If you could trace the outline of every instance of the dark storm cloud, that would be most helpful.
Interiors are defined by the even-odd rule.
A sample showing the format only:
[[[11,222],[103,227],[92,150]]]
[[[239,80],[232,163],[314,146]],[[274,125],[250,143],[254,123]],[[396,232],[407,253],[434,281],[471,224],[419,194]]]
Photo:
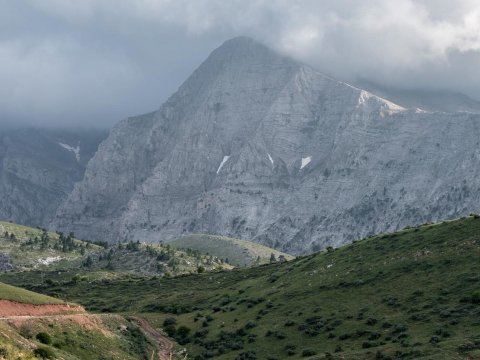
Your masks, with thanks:
[[[446,89],[463,92],[480,99],[480,5],[477,1],[417,0],[312,1],[278,0],[188,0],[22,0],[16,1],[0,0],[0,122],[27,122],[37,124],[65,124],[110,125],[126,116],[154,110],[165,100],[214,48],[226,39],[238,35],[248,35],[332,75],[348,81],[361,77],[395,87]]]

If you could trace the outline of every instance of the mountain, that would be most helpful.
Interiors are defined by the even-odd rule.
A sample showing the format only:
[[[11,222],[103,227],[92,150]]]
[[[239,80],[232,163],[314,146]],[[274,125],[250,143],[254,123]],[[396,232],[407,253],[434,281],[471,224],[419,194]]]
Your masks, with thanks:
[[[480,209],[480,115],[465,112],[449,113],[408,109],[363,90],[325,76],[308,66],[278,54],[249,38],[241,37],[227,41],[214,52],[157,111],[122,121],[110,133],[88,165],[83,179],[58,209],[51,227],[73,232],[89,239],[156,241],[174,239],[183,234],[207,233],[252,240],[294,255],[346,243],[372,234],[395,230],[408,225],[461,216]]]
[[[446,91],[437,91],[413,89],[392,88],[384,86],[365,80],[358,81],[359,87],[361,87],[405,107],[414,108],[418,108],[429,111],[451,112],[450,113],[463,111],[480,114],[480,101],[475,100],[464,94]]]
[[[478,260],[480,253],[480,217],[476,215],[467,218],[416,227],[359,241],[349,245],[286,262],[213,274],[203,274],[171,279],[129,279],[107,282],[54,282],[33,289],[49,294],[59,293],[93,311],[101,311],[106,304],[110,304],[110,311],[125,313],[142,313],[151,323],[173,335],[179,343],[185,344],[191,359],[302,359],[478,359],[480,355],[480,264]],[[18,281],[10,277],[11,284]]]
[[[87,163],[96,151],[99,143],[108,135],[102,130],[58,130],[27,128],[3,128],[0,132],[0,219],[6,219],[33,226],[46,225],[53,219],[57,208],[72,190],[74,183],[81,180]]]

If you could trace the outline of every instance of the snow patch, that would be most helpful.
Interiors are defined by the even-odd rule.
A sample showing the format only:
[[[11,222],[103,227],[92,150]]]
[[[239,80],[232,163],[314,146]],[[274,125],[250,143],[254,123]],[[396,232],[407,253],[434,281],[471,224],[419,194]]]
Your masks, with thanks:
[[[269,159],[272,165],[274,164],[274,163],[273,159],[269,153],[267,153]]]
[[[220,171],[224,165],[228,160],[231,157],[229,156],[224,156],[222,161],[219,166],[216,172],[218,175]]]
[[[74,147],[71,146],[67,144],[59,142],[58,144],[63,148],[67,150],[68,151],[73,152],[76,158],[77,162],[81,161],[80,160],[80,146]]]
[[[312,158],[311,156],[307,156],[309,157],[302,158],[301,162],[301,166],[300,169],[302,169],[311,162]]]
[[[380,103],[380,107],[382,110],[397,111],[405,111],[406,109],[390,101],[370,93],[368,91],[362,90],[361,89],[358,101],[358,105],[363,105],[363,104],[367,105],[367,103],[371,100],[376,101],[374,102]]]
[[[57,257],[50,257],[42,258],[38,259],[38,263],[42,265],[49,265],[55,262],[62,260],[63,259],[59,256],[55,256]]]

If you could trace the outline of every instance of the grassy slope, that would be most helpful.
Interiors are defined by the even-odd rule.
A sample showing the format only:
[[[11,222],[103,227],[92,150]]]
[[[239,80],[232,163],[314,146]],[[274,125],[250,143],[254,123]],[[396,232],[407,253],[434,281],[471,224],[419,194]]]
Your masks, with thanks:
[[[231,269],[231,265],[222,263],[219,259],[190,251],[189,252],[172,249],[167,245],[151,244],[147,246],[142,244],[134,251],[126,250],[127,244],[121,244],[121,249],[116,245],[111,245],[107,250],[100,246],[76,239],[77,248],[70,251],[64,252],[54,246],[59,243],[59,234],[52,232],[48,232],[49,240],[47,248],[43,248],[40,243],[26,245],[30,239],[41,238],[43,230],[13,223],[0,221],[0,254],[6,255],[9,263],[17,270],[65,271],[69,270],[77,272],[87,271],[91,277],[116,277],[122,273],[145,275],[159,275],[167,273],[172,276],[193,272],[197,272],[198,267],[202,266],[207,272],[219,269]],[[83,265],[90,255],[92,262],[91,269],[84,269]],[[5,232],[16,235],[13,240],[9,236],[5,237]],[[157,256],[162,253],[167,253],[160,261]],[[48,259],[55,260],[47,264],[41,263]],[[82,247],[85,255],[82,254]]]
[[[228,259],[230,264],[237,266],[250,266],[257,263],[257,258],[260,257],[260,264],[269,263],[272,252],[277,258],[282,255],[289,260],[293,259],[293,256],[275,250],[259,244],[248,241],[221,236],[198,234],[193,234],[175,240],[169,243],[173,246],[179,248],[191,248],[206,254],[211,254],[219,258]]]
[[[0,358],[9,360],[28,359],[34,359],[33,349],[41,347],[46,348],[52,353],[55,359],[74,360],[86,359],[125,360],[149,359],[154,349],[151,342],[146,339],[138,328],[120,316],[110,316],[108,317],[98,317],[50,318],[34,319],[12,322],[6,322],[0,321]],[[51,339],[51,343],[46,345],[39,342],[35,336],[40,333],[48,333]]]
[[[26,359],[35,359],[32,348],[43,347],[49,349],[55,356],[66,360],[83,359],[98,359],[99,353],[103,355],[102,359],[131,359],[148,358],[154,349],[138,328],[120,316],[92,317],[87,315],[83,317],[78,316],[73,318],[52,317],[36,318],[11,322],[0,320],[0,358],[9,360]],[[0,299],[38,305],[43,304],[63,304],[63,301],[6,284],[0,283]],[[51,338],[51,343],[47,345],[41,344],[35,336],[40,333],[48,333]]]
[[[58,269],[64,269],[79,266],[83,257],[80,252],[80,248],[73,251],[65,252],[53,248],[55,243],[59,242],[59,235],[54,232],[48,232],[49,240],[48,248],[42,249],[40,244],[25,246],[25,244],[28,240],[41,237],[43,230],[8,222],[0,221],[0,253],[6,254],[9,258],[12,265],[21,270],[30,270],[33,268],[44,268],[46,267]],[[85,248],[86,254],[99,251],[103,248],[94,244],[88,244],[82,240],[75,239],[76,244]],[[50,258],[55,258],[57,257],[61,260],[55,261],[48,266],[42,265],[41,261]],[[4,237],[5,232],[15,235],[15,241]]]
[[[461,220],[427,226],[363,240],[328,253],[322,253],[297,259],[291,262],[211,274],[203,274],[171,279],[137,279],[120,281],[66,284],[50,287],[43,285],[36,290],[52,293],[64,292],[69,300],[79,302],[91,310],[102,310],[107,304],[110,311],[144,313],[159,328],[166,317],[174,317],[178,324],[192,329],[187,346],[193,356],[215,355],[219,359],[235,359],[241,352],[254,351],[257,359],[318,358],[370,359],[405,358],[450,359],[480,358],[480,219],[468,218]],[[15,274],[4,274],[4,281],[18,282]],[[301,355],[308,350],[319,355],[313,356]],[[201,335],[206,328],[209,333]],[[289,348],[293,354],[289,357]]]
[[[24,303],[40,305],[41,304],[60,304],[65,303],[61,300],[57,299],[44,295],[26,290],[17,287],[2,283],[0,283],[0,300],[7,300]]]
[[[195,252],[178,250],[167,245],[155,244],[139,244],[137,250],[126,250],[126,244],[122,244],[120,250],[118,245],[113,245],[108,249],[90,257],[94,260],[91,270],[98,270],[107,268],[111,268],[119,272],[142,275],[158,275],[167,273],[172,276],[190,273],[198,271],[198,267],[202,267],[207,271],[211,271],[223,269],[232,269],[231,265],[222,263],[219,259],[215,258]],[[103,257],[100,261],[100,253]]]

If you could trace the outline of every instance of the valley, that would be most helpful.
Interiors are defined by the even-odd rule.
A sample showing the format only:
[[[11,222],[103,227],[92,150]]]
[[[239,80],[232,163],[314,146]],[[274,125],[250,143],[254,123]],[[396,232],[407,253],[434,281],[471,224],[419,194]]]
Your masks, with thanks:
[[[3,2],[0,6],[2,28],[0,90],[0,360],[417,360],[480,360],[480,113],[478,65],[480,61],[480,7],[466,0],[451,5],[440,1],[325,2],[251,1],[103,1]]]
[[[286,262],[241,269],[168,278],[152,278],[148,277],[104,279],[73,282],[57,272],[45,273],[50,282],[43,281],[39,273],[5,273],[0,276],[0,281],[20,285],[35,291],[78,303],[93,313],[128,314],[145,318],[155,328],[166,332],[185,348],[192,359],[283,359],[287,358],[326,359],[460,359],[480,357],[479,290],[479,244],[480,218],[476,216],[435,224],[428,224],[362,240],[338,249],[332,249]]]

